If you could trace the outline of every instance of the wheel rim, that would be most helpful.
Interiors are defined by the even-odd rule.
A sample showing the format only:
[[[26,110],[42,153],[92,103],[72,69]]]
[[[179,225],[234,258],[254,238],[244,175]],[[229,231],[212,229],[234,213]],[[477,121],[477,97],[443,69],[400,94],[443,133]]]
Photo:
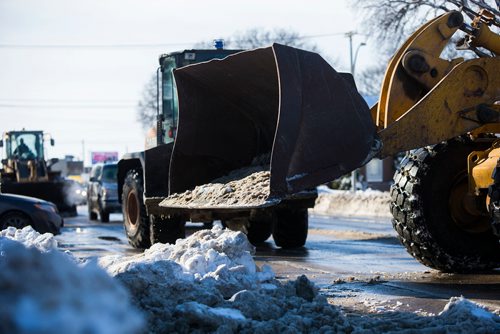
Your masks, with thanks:
[[[460,229],[469,233],[481,233],[487,231],[490,227],[490,220],[489,216],[484,216],[477,208],[475,202],[476,196],[470,195],[468,187],[468,177],[466,172],[462,170],[455,178],[450,191],[449,202],[450,213],[453,221]]]
[[[139,204],[137,196],[135,192],[130,192],[127,197],[127,207],[126,205],[127,211],[127,215],[129,223],[133,225],[136,225],[138,220],[139,212]]]
[[[11,215],[10,215],[4,220],[3,227],[4,228],[11,226],[16,228],[19,229],[23,228],[29,225],[29,220],[25,217],[19,214],[13,214]]]

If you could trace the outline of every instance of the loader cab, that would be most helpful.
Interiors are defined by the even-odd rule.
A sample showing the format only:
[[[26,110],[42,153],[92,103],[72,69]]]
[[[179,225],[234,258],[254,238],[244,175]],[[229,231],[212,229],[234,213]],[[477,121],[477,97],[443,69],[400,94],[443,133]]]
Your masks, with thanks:
[[[10,179],[15,180],[18,182],[45,181],[49,178],[47,164],[45,160],[44,141],[46,135],[41,131],[28,131],[24,129],[20,131],[10,131],[4,133],[0,142],[0,147],[4,147],[4,158],[1,160],[2,164],[1,176],[3,180]],[[54,142],[52,138],[49,142],[53,145]]]
[[[176,135],[178,114],[178,104],[176,87],[173,72],[174,69],[197,63],[208,61],[212,59],[221,59],[243,50],[227,50],[220,48],[211,50],[199,50],[195,49],[169,53],[161,55],[159,59],[160,67],[160,73],[159,80],[161,80],[161,85],[159,85],[159,93],[161,97],[160,107],[161,119],[161,133],[157,128],[157,144],[167,144],[173,142]]]
[[[44,137],[42,131],[12,131],[4,134],[4,137],[2,143],[5,147],[5,156],[7,160],[44,160]]]

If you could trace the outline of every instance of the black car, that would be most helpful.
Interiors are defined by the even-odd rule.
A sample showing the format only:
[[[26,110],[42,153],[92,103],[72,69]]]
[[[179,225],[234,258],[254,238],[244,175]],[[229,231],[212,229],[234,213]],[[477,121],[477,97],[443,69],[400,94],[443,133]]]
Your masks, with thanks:
[[[87,200],[89,219],[91,220],[95,220],[99,217],[102,222],[109,222],[109,213],[121,212],[121,205],[118,200],[117,181],[117,172],[118,168],[117,163],[101,163],[93,166],[90,175],[87,191]]]
[[[10,226],[20,229],[29,225],[31,225],[34,229],[40,233],[45,233],[60,234],[60,229],[63,225],[63,219],[59,214],[57,207],[53,203],[36,198],[18,195],[0,193],[0,229],[5,229]]]

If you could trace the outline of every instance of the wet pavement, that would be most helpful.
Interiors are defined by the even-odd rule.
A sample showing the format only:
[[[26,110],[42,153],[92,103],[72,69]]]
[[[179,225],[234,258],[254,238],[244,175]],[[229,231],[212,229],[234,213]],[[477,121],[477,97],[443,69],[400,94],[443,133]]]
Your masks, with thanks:
[[[272,239],[257,247],[255,259],[259,266],[266,264],[270,265],[280,279],[292,279],[304,274],[317,284],[332,303],[342,306],[346,310],[374,312],[407,311],[429,314],[440,312],[451,296],[462,296],[485,305],[491,310],[500,310],[500,269],[485,274],[467,275],[445,274],[425,267],[412,258],[399,243],[389,219],[357,218],[348,218],[311,215],[308,240],[305,247],[293,250],[283,250],[274,246]],[[121,214],[111,214],[109,223],[92,222],[87,219],[86,207],[79,207],[79,216],[65,219],[65,226],[57,239],[61,249],[71,251],[76,257],[89,258],[117,254],[136,254],[141,252],[128,245],[123,228]],[[188,231],[193,231],[199,227],[190,224]]]
[[[123,224],[123,218],[121,214],[110,214],[110,223],[102,223],[98,221],[90,221],[88,218],[86,205],[78,208],[78,217],[65,217],[65,225],[62,229],[60,235],[56,236],[58,243],[60,249],[71,251],[76,257],[83,258],[93,258],[107,255],[132,254],[136,254],[142,251],[134,249],[128,244],[125,234]]]

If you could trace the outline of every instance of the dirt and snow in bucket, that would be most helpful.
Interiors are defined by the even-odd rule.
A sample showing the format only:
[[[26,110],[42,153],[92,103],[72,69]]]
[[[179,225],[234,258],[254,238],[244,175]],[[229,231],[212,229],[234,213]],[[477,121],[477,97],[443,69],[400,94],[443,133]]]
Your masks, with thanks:
[[[427,316],[392,309],[388,312],[358,313],[344,313],[341,308],[329,302],[304,275],[293,281],[278,281],[269,266],[257,267],[252,257],[253,247],[243,233],[226,230],[217,224],[210,230],[202,230],[173,245],[157,244],[140,255],[103,257],[99,261],[99,267],[93,262],[78,265],[77,260],[56,250],[50,235],[41,236],[28,228],[18,231],[11,229],[0,237],[0,279],[2,306],[0,310],[0,332],[14,333],[112,333],[171,332],[264,333],[287,332],[405,333],[418,331],[446,333],[491,333],[500,331],[500,317],[461,297],[451,299],[440,314]]]
[[[159,205],[163,207],[203,208],[204,209],[212,208],[235,207],[251,207],[264,206],[273,204],[275,200],[269,198],[270,194],[270,153],[255,157],[249,166],[234,170],[226,175],[182,193],[174,193],[162,201]]]
[[[273,200],[269,199],[270,191],[270,172],[264,170],[260,167],[253,167],[244,171],[248,173],[245,177],[240,178],[232,174],[220,179],[215,180],[210,183],[198,186],[191,190],[180,193],[173,194],[162,201],[159,205],[163,207],[213,208],[232,206],[243,207],[253,207],[271,204]]]

